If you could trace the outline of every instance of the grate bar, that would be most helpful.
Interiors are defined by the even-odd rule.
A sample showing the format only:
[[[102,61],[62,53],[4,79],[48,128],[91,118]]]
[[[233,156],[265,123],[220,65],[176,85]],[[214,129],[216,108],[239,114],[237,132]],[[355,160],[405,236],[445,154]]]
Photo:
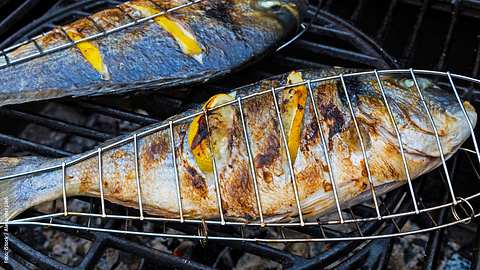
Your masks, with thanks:
[[[291,45],[309,51],[317,53],[321,52],[323,54],[334,57],[349,61],[353,61],[358,62],[363,64],[367,64],[375,66],[381,61],[379,58],[373,57],[368,55],[339,48],[321,44],[308,41],[301,39]]]
[[[403,64],[406,66],[410,65],[412,61],[415,52],[415,46],[418,36],[419,31],[421,28],[423,24],[424,18],[430,4],[431,0],[423,0],[423,3],[416,21],[411,35],[408,44],[405,48],[402,55]]]
[[[114,137],[113,135],[89,128],[87,128],[71,123],[66,122],[58,119],[53,119],[49,117],[21,111],[10,109],[0,108],[0,114],[14,119],[20,119],[38,124],[59,131],[95,140],[100,141],[105,141]]]
[[[454,5],[453,10],[451,14],[451,18],[446,38],[443,45],[441,54],[437,66],[437,70],[443,70],[445,63],[448,51],[450,50],[452,39],[454,33],[454,29],[456,25],[459,11],[460,3],[462,3],[462,1],[454,1],[453,4]]]
[[[36,153],[41,155],[55,157],[60,157],[71,156],[73,153],[48,146],[20,138],[4,134],[0,134],[0,144],[8,146],[13,146],[18,149]]]
[[[350,18],[350,21],[354,23],[355,24],[357,23],[359,18],[362,13],[362,11],[365,7],[365,0],[359,0],[355,9]]]
[[[333,28],[316,24],[311,24],[308,30],[309,33],[317,35],[325,35],[329,37],[333,37],[338,38],[342,40],[347,40],[352,38],[352,33],[341,29]]]
[[[382,25],[377,33],[376,38],[376,40],[381,44],[385,43],[384,42],[386,37],[386,33],[388,33],[391,27],[391,25],[393,17],[393,13],[398,3],[398,0],[392,0],[389,5],[388,10],[386,14],[382,23]]]
[[[91,102],[78,101],[74,103],[67,103],[73,105],[71,106],[76,106],[109,116],[115,118],[130,121],[128,122],[136,123],[142,125],[149,125],[154,124],[159,122],[159,120],[155,118],[140,114],[136,113],[129,112],[115,108],[102,104],[93,103]]]

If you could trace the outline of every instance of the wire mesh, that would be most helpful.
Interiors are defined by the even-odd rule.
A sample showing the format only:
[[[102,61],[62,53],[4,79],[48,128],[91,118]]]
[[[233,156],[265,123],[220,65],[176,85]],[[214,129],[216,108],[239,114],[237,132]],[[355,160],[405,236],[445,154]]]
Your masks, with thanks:
[[[450,171],[430,109],[418,81],[417,76],[433,76],[438,80],[442,79],[447,81],[460,107],[471,134],[474,150],[463,147],[459,149],[462,154],[477,156],[478,164],[469,157],[471,169],[477,173],[476,166],[480,165],[480,154],[472,122],[467,113],[457,89],[466,83],[471,86],[480,85],[480,80],[447,72],[407,69],[395,69],[391,70],[376,70],[342,74],[303,81],[256,92],[213,107],[204,109],[180,118],[160,124],[139,132],[74,159],[51,167],[0,177],[0,181],[56,170],[61,170],[63,190],[62,197],[65,211],[0,222],[11,226],[22,225],[36,225],[68,229],[85,230],[146,236],[152,236],[206,240],[232,240],[263,242],[295,242],[299,241],[314,242],[375,239],[427,232],[461,223],[467,223],[480,215],[473,201],[480,195],[479,191],[463,196],[458,196],[453,184],[455,177]],[[184,218],[182,211],[181,183],[179,177],[177,163],[175,163],[176,190],[179,208],[178,218],[169,218],[158,216],[144,216],[141,197],[142,187],[142,180],[138,172],[139,162],[137,145],[138,139],[167,130],[170,138],[172,160],[176,159],[173,127],[201,115],[206,117],[214,111],[227,106],[238,106],[242,122],[241,128],[248,139],[249,132],[246,127],[242,105],[247,100],[262,96],[272,95],[275,110],[281,129],[284,149],[288,157],[290,155],[285,138],[284,130],[276,93],[299,86],[306,86],[313,102],[312,84],[329,81],[339,81],[347,98],[350,113],[356,128],[356,135],[362,145],[361,149],[366,165],[369,158],[363,145],[361,134],[348,90],[348,79],[362,76],[374,76],[377,80],[388,113],[395,130],[407,180],[409,192],[405,192],[399,199],[400,201],[411,200],[413,209],[400,209],[400,202],[393,208],[385,206],[382,197],[376,193],[369,174],[369,181],[373,204],[363,204],[362,206],[369,208],[372,215],[357,215],[350,207],[342,208],[335,190],[335,183],[330,163],[329,169],[335,202],[335,214],[325,216],[313,221],[303,219],[302,207],[294,175],[294,169],[290,157],[288,160],[292,185],[298,210],[298,219],[290,222],[280,221],[276,222],[270,221],[266,222],[263,215],[256,221],[248,222],[227,220],[221,207],[221,195],[218,172],[214,170],[216,188],[215,193],[219,207],[219,220],[193,219]],[[451,199],[444,203],[426,207],[415,195],[414,186],[405,159],[402,138],[386,97],[381,76],[394,74],[409,75],[420,98],[432,126],[441,160],[441,167],[437,171],[446,186]],[[106,200],[102,189],[103,173],[102,155],[107,151],[128,144],[133,144],[138,199],[136,208],[141,210],[138,215],[121,215],[106,213]],[[97,157],[101,209],[101,213],[69,211],[67,203],[66,181],[65,177],[67,168],[93,157]],[[133,220],[159,222],[190,224],[198,226],[197,234],[181,234],[174,232],[128,230],[128,222]],[[332,237],[315,237],[301,238],[297,237],[290,238],[283,233],[284,228],[319,228],[323,231],[324,227],[344,228],[345,233]],[[406,230],[397,225],[397,219],[416,215],[426,215],[432,222],[429,227],[416,230]],[[251,237],[244,232],[245,228],[252,229],[268,226],[281,229],[280,237],[273,238],[263,237]],[[397,231],[361,231],[359,223],[373,223],[380,220],[392,221]],[[207,230],[210,225],[214,226],[240,228],[241,233],[237,236],[210,235]],[[93,227],[91,219],[110,220],[124,220],[126,224],[124,231],[100,226]],[[436,223],[432,217],[439,209],[450,208],[452,218],[444,223]],[[64,216],[88,217],[88,223],[71,225],[55,221]],[[252,147],[247,143],[247,154],[253,175],[255,169],[252,163]],[[257,207],[261,211],[262,207],[258,188],[254,182]],[[313,106],[317,124],[321,122],[317,108]],[[324,137],[322,134],[323,151],[329,156]],[[206,119],[207,132],[210,137],[209,123]],[[215,156],[211,155],[214,169],[215,167]]]

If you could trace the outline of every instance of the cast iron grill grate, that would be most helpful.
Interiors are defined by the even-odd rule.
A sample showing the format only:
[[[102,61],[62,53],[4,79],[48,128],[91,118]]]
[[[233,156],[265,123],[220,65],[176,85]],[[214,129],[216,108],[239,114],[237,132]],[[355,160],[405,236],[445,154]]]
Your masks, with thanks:
[[[394,61],[384,53],[382,48],[377,46],[357,30],[345,23],[339,18],[322,11],[318,20],[302,38],[283,51],[273,57],[272,61],[261,63],[253,69],[248,70],[240,75],[216,83],[206,90],[214,89],[219,91],[233,87],[232,82],[245,83],[245,77],[248,82],[260,79],[266,76],[300,66],[307,67],[319,67],[321,62],[336,65],[385,68],[396,66]],[[292,266],[312,267],[321,265],[325,266],[337,260],[341,255],[359,247],[358,243],[344,243],[336,244],[332,250],[313,260],[303,260],[290,254],[267,248],[262,245],[243,243],[235,246],[247,250],[254,250],[255,254],[268,256],[276,261],[283,262],[284,267]],[[149,117],[105,106],[105,100],[97,100],[98,103],[93,103],[89,100],[68,104],[74,107],[80,106],[90,112],[95,112],[117,117],[124,120],[130,120],[138,125],[146,125],[159,120],[155,117]],[[62,147],[55,147],[43,145],[31,141],[21,140],[12,132],[10,136],[6,134],[3,141],[22,149],[51,156],[68,155],[76,151],[67,151]],[[63,126],[58,121],[54,122],[45,120],[45,116],[29,112],[24,113],[26,109],[20,106],[4,110],[6,114],[10,113],[11,118],[27,120],[26,122],[39,124],[61,132]],[[110,135],[105,132],[100,132],[67,122],[63,127],[65,132],[75,130],[74,135],[93,139],[97,142],[103,141],[108,137],[119,135],[112,131]],[[364,248],[345,259],[345,265],[352,265],[356,262],[363,260],[372,249]],[[361,21],[362,13],[366,14],[365,5],[368,1],[358,1],[358,5],[353,14],[351,20],[356,21]],[[188,98],[187,102],[198,102],[211,92],[199,94],[192,98]],[[185,99],[176,97],[168,97],[172,104],[178,105],[185,102]],[[400,227],[405,220],[398,220],[396,224],[390,223],[386,230],[394,230],[397,226]],[[376,246],[380,243],[387,245],[389,240],[382,240],[369,242],[369,247]],[[337,44],[324,43],[317,41],[323,37],[334,39]],[[104,1],[79,1],[77,8],[93,2],[108,4]],[[85,267],[93,262],[86,257],[80,267]],[[315,58],[309,57],[313,54],[327,55],[326,60],[321,57]],[[33,33],[37,27],[32,26],[32,35],[27,35],[26,40],[39,33]],[[152,116],[160,114],[152,109],[148,109]],[[43,267],[52,267],[54,261],[49,261]],[[88,232],[102,239],[101,233]],[[94,243],[106,243],[110,240],[98,240]],[[327,230],[327,235],[335,235],[335,232]],[[373,228],[362,228],[362,231],[367,232]],[[197,231],[197,227],[192,227],[189,232]],[[68,7],[59,14],[67,14]],[[42,256],[37,253],[39,257],[29,256],[33,260]],[[155,260],[150,256],[140,253],[151,260]],[[272,67],[271,62],[281,64]],[[308,50],[308,54],[304,55],[302,50]],[[215,231],[214,228],[209,227],[209,231]],[[106,239],[116,237],[107,235]],[[392,196],[397,201],[401,198]],[[386,16],[385,21],[392,20]],[[134,244],[129,241],[126,246]],[[176,267],[186,267],[180,264]],[[237,80],[240,76],[244,80]],[[182,228],[188,233],[187,228]],[[335,10],[335,4],[331,10]],[[461,93],[471,95],[473,93]],[[33,118],[37,115],[41,118]],[[22,245],[14,243],[18,247]],[[311,13],[315,12],[313,7]],[[413,59],[413,55],[408,55]],[[430,10],[429,6],[426,10]]]

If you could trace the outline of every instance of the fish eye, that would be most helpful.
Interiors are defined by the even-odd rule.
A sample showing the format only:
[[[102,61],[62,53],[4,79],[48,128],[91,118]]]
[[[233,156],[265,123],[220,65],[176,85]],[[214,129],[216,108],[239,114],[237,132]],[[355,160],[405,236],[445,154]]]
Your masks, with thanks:
[[[413,87],[414,85],[414,81],[411,79],[401,79],[399,83],[402,87],[409,88]]]
[[[282,4],[278,1],[272,0],[259,0],[258,2],[258,6],[264,9],[272,10],[273,11],[277,11],[281,9],[282,8]]]

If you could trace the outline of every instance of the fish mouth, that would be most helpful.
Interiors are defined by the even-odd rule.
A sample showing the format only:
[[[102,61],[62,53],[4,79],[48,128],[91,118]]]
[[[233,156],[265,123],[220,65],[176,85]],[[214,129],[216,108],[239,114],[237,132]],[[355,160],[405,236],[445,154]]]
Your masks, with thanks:
[[[261,12],[278,20],[286,31],[290,33],[298,30],[300,26],[303,17],[306,12],[307,8],[307,4],[306,0],[251,0],[251,5],[253,9]]]

